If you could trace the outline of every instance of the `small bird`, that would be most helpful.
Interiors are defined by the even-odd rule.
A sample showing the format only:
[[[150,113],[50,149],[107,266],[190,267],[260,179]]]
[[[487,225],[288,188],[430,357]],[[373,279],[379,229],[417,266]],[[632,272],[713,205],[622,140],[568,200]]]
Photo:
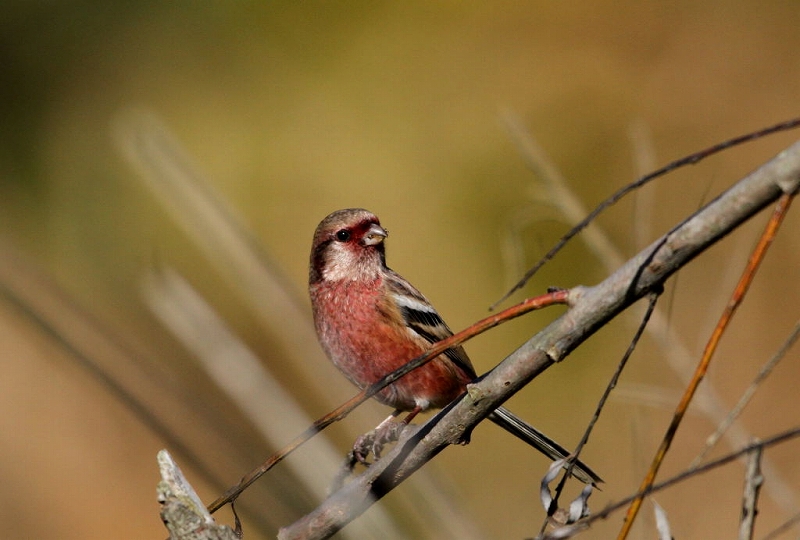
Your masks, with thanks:
[[[434,343],[450,336],[452,332],[432,305],[419,291],[401,276],[386,266],[384,242],[388,235],[375,215],[364,209],[343,209],[328,215],[318,226],[314,234],[309,267],[309,290],[317,335],[326,354],[341,372],[358,388],[363,389],[426,351]],[[407,423],[419,412],[434,408],[442,408],[466,391],[466,385],[477,377],[465,350],[461,346],[452,348],[423,366],[409,373],[385,388],[375,396],[378,401],[394,408],[394,412],[379,428],[402,412],[410,412],[402,422]],[[567,450],[501,406],[488,417],[492,421],[554,460],[568,457]],[[584,483],[595,484],[603,481],[581,461],[575,461],[572,474]]]

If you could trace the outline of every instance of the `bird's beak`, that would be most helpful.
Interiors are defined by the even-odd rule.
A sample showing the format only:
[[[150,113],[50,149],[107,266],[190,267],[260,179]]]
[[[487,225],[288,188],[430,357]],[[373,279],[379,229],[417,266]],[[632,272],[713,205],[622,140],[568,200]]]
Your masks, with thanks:
[[[371,246],[379,244],[388,236],[388,232],[377,224],[372,224],[365,234],[363,238],[363,243],[367,246]]]

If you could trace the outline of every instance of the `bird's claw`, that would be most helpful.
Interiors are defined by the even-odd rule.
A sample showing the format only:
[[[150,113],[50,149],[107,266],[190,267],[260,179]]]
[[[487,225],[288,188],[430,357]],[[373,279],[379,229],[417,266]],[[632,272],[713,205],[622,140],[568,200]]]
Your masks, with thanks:
[[[355,442],[353,448],[353,455],[356,461],[365,465],[369,465],[368,458],[371,453],[375,459],[379,459],[384,448],[388,444],[398,441],[408,424],[401,422],[392,421],[382,424],[376,428],[358,437]]]

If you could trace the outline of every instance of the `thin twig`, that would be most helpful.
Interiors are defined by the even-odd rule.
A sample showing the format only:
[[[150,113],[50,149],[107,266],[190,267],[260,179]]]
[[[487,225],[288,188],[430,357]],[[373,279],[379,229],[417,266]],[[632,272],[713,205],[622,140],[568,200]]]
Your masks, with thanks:
[[[775,354],[764,364],[759,372],[723,421],[717,427],[714,433],[708,437],[705,446],[700,454],[695,459],[689,467],[695,467],[699,465],[708,453],[723,435],[730,426],[741,414],[757,390],[760,385],[769,375],[775,367],[785,356],[800,336],[800,321],[798,321],[790,334]]]
[[[643,493],[652,485],[662,463],[696,391],[706,372],[719,343],[733,316],[743,300],[749,287],[789,208],[794,195],[793,193],[786,193],[781,196],[770,220],[744,271],[728,305],[724,311],[706,346],[703,354],[692,379],[676,409],[674,415],[660,446],[642,483],[639,491]],[[624,540],[628,535],[642,503],[642,498],[635,498],[628,510],[625,520],[618,536],[618,540]]]

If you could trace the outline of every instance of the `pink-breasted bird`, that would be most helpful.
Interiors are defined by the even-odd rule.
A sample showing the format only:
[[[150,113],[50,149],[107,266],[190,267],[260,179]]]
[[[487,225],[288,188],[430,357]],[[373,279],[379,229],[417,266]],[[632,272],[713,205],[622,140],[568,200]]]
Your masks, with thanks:
[[[314,235],[310,259],[309,289],[316,329],[320,343],[328,356],[344,375],[359,388],[364,388],[423,353],[434,343],[451,335],[451,331],[429,301],[405,279],[386,266],[384,242],[388,235],[375,215],[363,209],[343,209],[330,214],[318,226]],[[443,407],[465,392],[467,384],[477,377],[465,350],[461,346],[453,348],[391,384],[375,396],[377,400],[396,409],[393,416],[408,410],[407,422],[420,411]],[[501,406],[488,417],[492,421],[554,460],[569,456],[567,450]],[[602,481],[589,467],[577,460],[572,474],[583,482],[594,484]]]

